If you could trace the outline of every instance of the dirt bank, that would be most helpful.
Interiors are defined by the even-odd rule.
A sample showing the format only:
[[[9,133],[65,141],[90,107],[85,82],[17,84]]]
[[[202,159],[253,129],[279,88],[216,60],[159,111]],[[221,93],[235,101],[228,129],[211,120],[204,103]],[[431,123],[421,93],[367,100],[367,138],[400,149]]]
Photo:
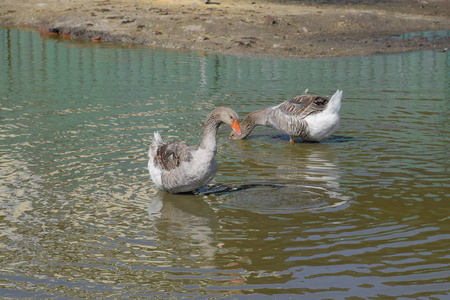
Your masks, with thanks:
[[[189,49],[199,51],[233,54],[312,57],[340,56],[402,52],[426,49],[435,49],[442,52],[450,43],[449,38],[430,41],[422,37],[407,39],[391,38],[391,35],[412,32],[450,30],[450,3],[446,0],[396,0],[388,1],[378,0],[330,1],[338,4],[328,4],[323,1],[307,1],[273,2],[254,0],[211,0],[211,4],[205,4],[199,0],[75,0],[68,1],[60,0],[2,0],[0,4],[0,25],[7,27],[26,27],[39,30],[43,34],[51,32],[65,38],[79,38],[103,42],[114,42],[129,43],[161,48],[178,49]]]

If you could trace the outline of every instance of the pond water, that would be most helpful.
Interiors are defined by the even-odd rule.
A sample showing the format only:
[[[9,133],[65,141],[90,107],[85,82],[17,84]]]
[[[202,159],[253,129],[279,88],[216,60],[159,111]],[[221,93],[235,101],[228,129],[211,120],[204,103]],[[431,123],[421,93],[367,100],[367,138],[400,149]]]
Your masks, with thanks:
[[[146,49],[130,49],[92,44],[75,44],[43,40],[34,32],[0,29],[0,296],[55,299],[151,297],[165,299],[187,298],[286,299],[302,297],[308,299],[388,299],[392,298],[443,299],[450,294],[449,117],[449,53],[430,51],[378,56],[320,59],[283,59],[238,57]],[[277,104],[306,90],[327,97],[340,88],[344,91],[340,129],[328,140],[321,143],[288,143],[288,137],[270,128],[257,127],[248,140],[228,141],[229,128],[221,127],[218,136],[218,174],[213,181],[219,185],[252,187],[237,192],[208,195],[170,195],[155,188],[147,172],[147,150],[155,129],[166,139],[199,144],[205,115],[217,106],[230,106],[244,118],[249,111]]]

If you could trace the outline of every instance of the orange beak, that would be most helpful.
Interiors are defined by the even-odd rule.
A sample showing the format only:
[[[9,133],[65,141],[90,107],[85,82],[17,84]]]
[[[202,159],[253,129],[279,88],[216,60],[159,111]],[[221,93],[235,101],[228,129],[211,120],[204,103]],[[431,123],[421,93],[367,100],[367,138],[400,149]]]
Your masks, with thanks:
[[[231,127],[238,135],[241,135],[241,130],[239,125],[239,121],[237,120],[235,120]]]

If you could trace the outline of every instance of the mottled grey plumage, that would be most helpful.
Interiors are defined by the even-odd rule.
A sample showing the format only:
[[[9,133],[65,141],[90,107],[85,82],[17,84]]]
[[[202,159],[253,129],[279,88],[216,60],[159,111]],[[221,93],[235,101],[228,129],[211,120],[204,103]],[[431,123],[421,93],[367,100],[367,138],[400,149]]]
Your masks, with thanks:
[[[172,143],[165,143],[161,145],[157,149],[157,153],[155,159],[154,164],[159,166],[163,169],[168,171],[174,169],[179,166],[181,162],[185,161],[188,162],[192,160],[192,155],[190,151],[192,147],[190,147],[185,144],[178,142]]]
[[[305,117],[313,113],[316,113],[324,110],[329,101],[327,98],[315,95],[311,95],[303,94],[305,95],[296,96],[282,103],[278,108],[281,112],[287,115],[291,115]]]
[[[232,133],[230,135],[230,139],[242,139],[249,135],[255,126],[261,125],[264,126],[271,126],[276,129],[287,133],[290,137],[291,143],[295,138],[300,138],[307,141],[320,141],[327,138],[336,131],[339,125],[339,119],[340,103],[342,96],[342,91],[337,91],[330,100],[324,97],[313,95],[308,95],[306,89],[305,94],[290,99],[278,105],[260,110],[252,112],[241,122],[242,135],[238,136]]]
[[[237,115],[231,108],[221,107],[214,110],[208,115],[204,125],[204,135],[200,146],[196,147],[187,145],[183,143],[165,143],[156,131],[154,135],[154,140],[149,150],[149,160],[148,165],[150,176],[157,187],[171,193],[189,192],[201,187],[209,182],[216,174],[218,167],[215,160],[216,150],[216,136],[219,126],[223,123],[230,125],[240,135],[240,129]]]

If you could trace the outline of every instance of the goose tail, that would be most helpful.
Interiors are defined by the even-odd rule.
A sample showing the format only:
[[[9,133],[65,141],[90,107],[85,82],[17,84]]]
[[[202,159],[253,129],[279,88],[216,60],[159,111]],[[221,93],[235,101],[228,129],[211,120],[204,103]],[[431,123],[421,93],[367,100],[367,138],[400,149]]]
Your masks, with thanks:
[[[156,150],[158,147],[160,145],[164,143],[163,140],[158,132],[154,132],[154,138],[152,144],[150,145],[148,154],[151,158],[155,156],[156,154]]]
[[[341,90],[337,90],[331,98],[328,104],[327,110],[330,110],[330,112],[338,113],[338,115],[340,111],[341,101],[343,95],[343,91]]]
[[[154,135],[153,144],[151,144],[156,146],[160,144],[164,143],[163,140],[160,135],[159,132],[154,132]]]

